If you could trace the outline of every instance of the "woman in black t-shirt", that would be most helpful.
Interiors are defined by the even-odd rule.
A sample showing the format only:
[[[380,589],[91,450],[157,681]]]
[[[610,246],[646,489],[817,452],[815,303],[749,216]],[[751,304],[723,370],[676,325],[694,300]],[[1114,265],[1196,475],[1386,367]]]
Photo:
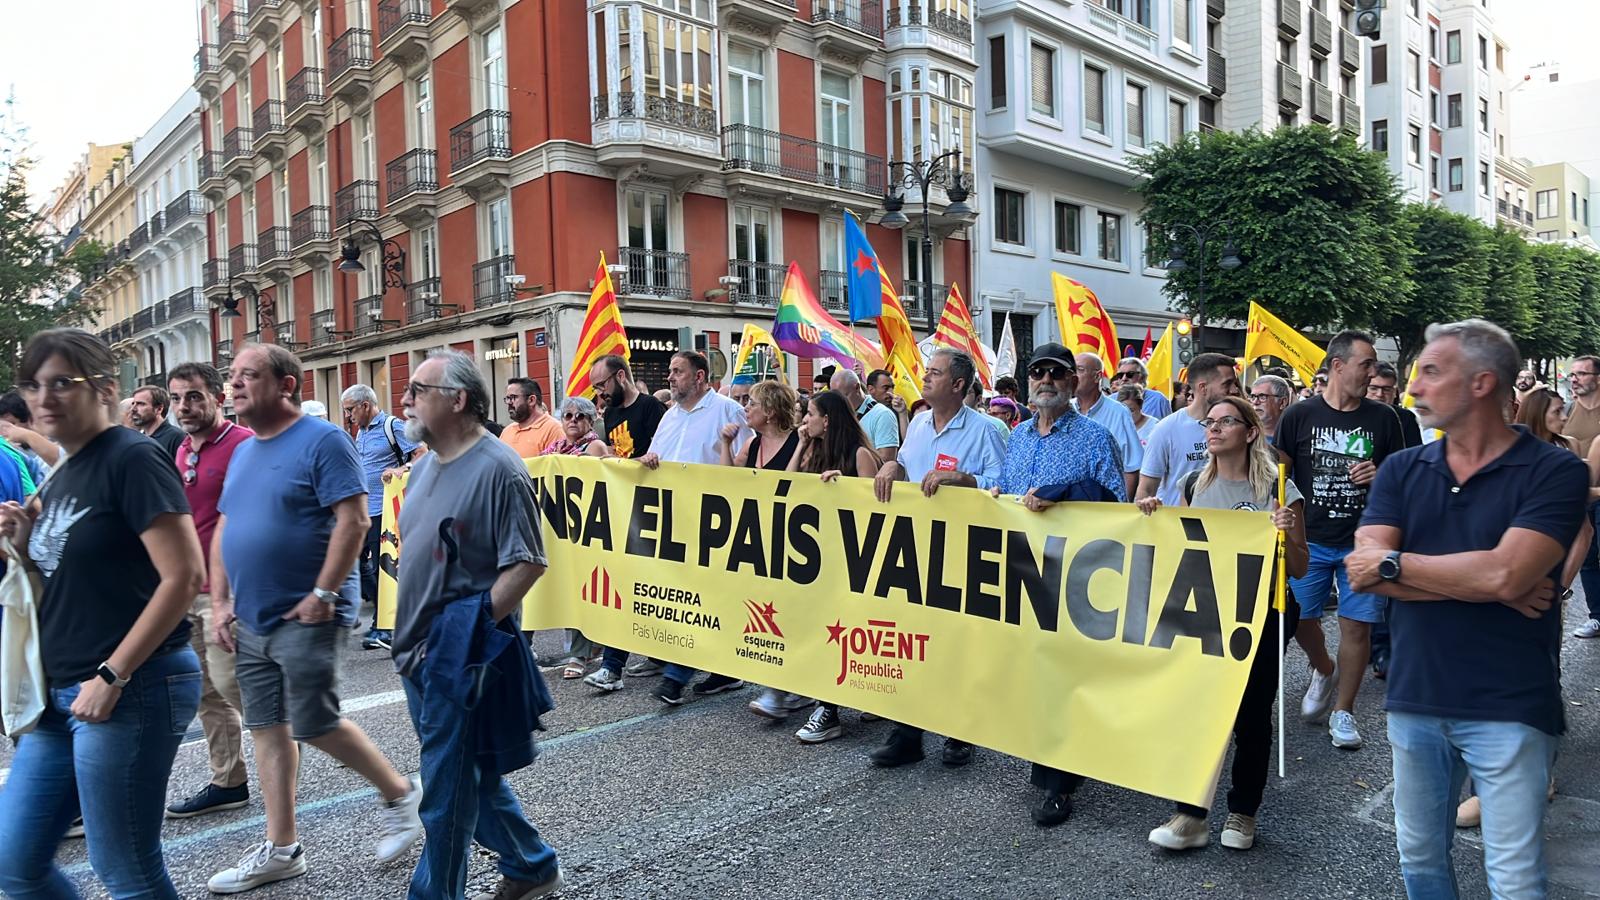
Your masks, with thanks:
[[[93,868],[112,896],[179,897],[163,866],[160,838],[167,781],[177,748],[197,709],[202,684],[198,661],[189,644],[186,614],[201,585],[203,570],[199,543],[173,460],[154,441],[110,421],[117,394],[114,359],[103,342],[82,329],[52,329],[34,336],[25,350],[17,384],[43,433],[63,446],[70,456],[27,508],[11,502],[0,506],[0,531],[13,541],[44,585],[39,605],[39,644],[48,683],[45,712],[18,744],[0,813],[0,892],[14,896],[72,894],[65,877],[54,865],[55,851],[80,804]]]

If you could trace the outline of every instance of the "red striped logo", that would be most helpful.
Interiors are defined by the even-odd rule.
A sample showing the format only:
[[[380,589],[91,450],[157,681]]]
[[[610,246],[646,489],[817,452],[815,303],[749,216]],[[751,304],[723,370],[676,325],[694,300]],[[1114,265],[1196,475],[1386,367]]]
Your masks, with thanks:
[[[748,614],[748,621],[743,633],[748,634],[766,634],[781,638],[785,636],[775,621],[777,611],[773,604],[769,603],[764,606],[748,599],[745,602]]]
[[[583,589],[583,600],[590,603],[621,610],[623,606],[621,595],[613,587],[609,572],[602,567],[597,566],[591,572],[589,583]]]

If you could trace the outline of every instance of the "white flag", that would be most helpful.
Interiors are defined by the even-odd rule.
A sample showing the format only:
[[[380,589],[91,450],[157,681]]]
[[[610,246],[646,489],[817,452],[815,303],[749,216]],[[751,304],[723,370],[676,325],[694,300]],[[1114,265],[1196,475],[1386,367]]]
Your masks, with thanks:
[[[1017,353],[1008,313],[1005,316],[1002,333],[999,339],[995,365],[993,370],[997,377],[1001,374],[1014,374],[1017,366]]]

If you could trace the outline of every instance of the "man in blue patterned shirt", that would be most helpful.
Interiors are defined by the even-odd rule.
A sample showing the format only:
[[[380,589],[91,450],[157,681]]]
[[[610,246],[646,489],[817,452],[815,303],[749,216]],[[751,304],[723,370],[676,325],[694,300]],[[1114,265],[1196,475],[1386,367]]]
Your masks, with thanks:
[[[1070,402],[1078,384],[1074,356],[1062,345],[1050,342],[1037,348],[1028,365],[1030,397],[1037,415],[1019,424],[1012,433],[998,484],[1001,493],[1024,495],[1031,490],[1088,480],[1100,484],[1120,502],[1128,499],[1120,449],[1108,429],[1074,410]]]

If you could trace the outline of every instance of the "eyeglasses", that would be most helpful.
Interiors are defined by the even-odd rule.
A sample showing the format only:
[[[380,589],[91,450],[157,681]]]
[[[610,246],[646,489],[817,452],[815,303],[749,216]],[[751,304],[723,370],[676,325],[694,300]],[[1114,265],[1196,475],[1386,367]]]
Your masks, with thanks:
[[[200,457],[199,453],[191,449],[186,456],[186,462],[188,467],[184,474],[184,483],[191,486],[197,482],[198,476],[198,470],[197,468]]]
[[[103,379],[110,376],[66,376],[62,375],[52,379],[44,384],[31,380],[20,381],[15,384],[16,389],[22,394],[28,396],[37,396],[41,391],[45,391],[54,396],[60,396],[74,389],[80,384],[91,383],[98,379]]]
[[[414,397],[420,397],[431,391],[445,392],[446,391],[458,391],[464,389],[460,388],[430,384],[413,381],[407,384],[405,393]]]
[[[1249,395],[1249,399],[1252,403],[1265,402],[1271,400],[1275,400],[1282,399],[1275,394],[1270,392],[1262,393],[1253,392]]]
[[[1234,416],[1229,415],[1224,417],[1202,419],[1199,423],[1203,429],[1208,430],[1219,426],[1229,428],[1241,426],[1247,423]]]
[[[1598,373],[1593,371],[1573,370],[1568,373],[1570,378],[1585,377],[1595,377]]]
[[[1029,377],[1036,380],[1042,380],[1047,376],[1056,381],[1064,380],[1068,374],[1076,370],[1060,364],[1039,364],[1029,367],[1028,371]]]
[[[751,403],[751,398],[749,394],[746,394],[732,398],[742,406],[747,406]]]

